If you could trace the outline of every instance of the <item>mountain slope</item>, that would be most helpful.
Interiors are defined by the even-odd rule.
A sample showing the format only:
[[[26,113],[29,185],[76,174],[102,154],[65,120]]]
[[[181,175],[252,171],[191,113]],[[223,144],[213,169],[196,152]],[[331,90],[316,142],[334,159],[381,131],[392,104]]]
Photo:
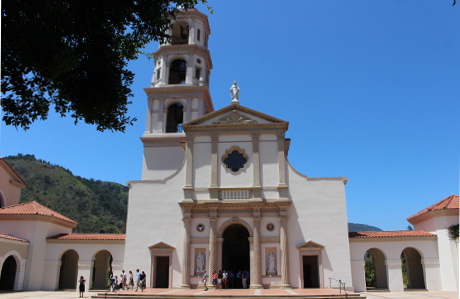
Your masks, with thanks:
[[[4,157],[5,159],[29,186],[21,191],[21,203],[32,201],[36,201],[80,223],[73,232],[96,233],[125,233],[125,228],[127,207],[128,187],[115,183],[83,178],[73,175],[69,170],[42,160],[37,160],[34,155],[20,155]]]

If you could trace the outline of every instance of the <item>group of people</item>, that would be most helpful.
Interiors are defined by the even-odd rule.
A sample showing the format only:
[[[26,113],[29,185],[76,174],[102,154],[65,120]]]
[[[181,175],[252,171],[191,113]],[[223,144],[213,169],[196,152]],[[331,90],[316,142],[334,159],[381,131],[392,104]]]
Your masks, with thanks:
[[[118,275],[114,275],[112,271],[109,273],[110,285],[108,292],[112,291],[116,292],[119,290],[130,290],[128,289],[134,290],[137,292],[139,288],[143,291],[146,287],[146,275],[144,271],[140,272],[139,269],[136,269],[136,276],[134,281],[134,275],[132,271],[129,271],[129,279],[125,270],[122,270],[122,274]]]
[[[211,277],[211,281],[213,286],[215,290],[219,290],[231,288],[241,288],[246,289],[249,285],[249,280],[250,276],[248,271],[244,270],[244,271],[239,270],[236,275],[231,271],[227,272],[226,270],[220,270],[216,271],[214,270]],[[203,283],[206,292],[208,290],[207,283],[208,275],[205,269],[203,272]]]

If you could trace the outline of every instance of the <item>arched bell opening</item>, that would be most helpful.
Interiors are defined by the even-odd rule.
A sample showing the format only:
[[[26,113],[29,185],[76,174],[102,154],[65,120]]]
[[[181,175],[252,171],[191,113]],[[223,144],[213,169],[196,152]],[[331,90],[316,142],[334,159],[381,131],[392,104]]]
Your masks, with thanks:
[[[173,22],[172,29],[171,45],[176,45],[180,44],[183,45],[187,45],[189,42],[189,30],[190,30],[189,26],[187,22],[183,20]]]
[[[17,263],[15,258],[11,255],[4,261],[1,271],[0,282],[0,290],[4,290],[13,291],[17,272]]]
[[[167,111],[167,116],[166,133],[171,133],[182,132],[183,116],[183,105],[179,103],[175,103],[175,104],[170,105]]]
[[[250,271],[250,255],[249,232],[242,224],[232,224],[226,228],[223,234],[222,259],[222,270],[226,270],[229,274],[231,270],[234,274],[233,285],[230,285],[231,288],[242,288],[242,281],[236,277],[239,271]],[[210,269],[210,271],[217,270],[219,269]]]
[[[185,60],[183,59],[175,59],[170,65],[169,77],[168,84],[185,84],[186,82],[186,78],[187,64]]]
[[[425,284],[425,280],[424,273],[421,261],[421,256],[419,252],[414,248],[408,247],[403,250],[401,254],[401,259],[403,280],[405,287],[409,289],[426,289]]]
[[[61,256],[61,263],[59,275],[59,289],[75,289],[77,281],[78,264],[79,256],[75,250],[68,250]]]

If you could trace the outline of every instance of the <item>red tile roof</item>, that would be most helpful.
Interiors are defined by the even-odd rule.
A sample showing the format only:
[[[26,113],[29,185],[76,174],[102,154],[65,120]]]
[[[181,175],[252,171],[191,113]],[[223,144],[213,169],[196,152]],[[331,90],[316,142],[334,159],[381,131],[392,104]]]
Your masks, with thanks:
[[[452,195],[442,200],[423,210],[407,218],[408,221],[422,215],[432,211],[445,210],[450,210],[459,209],[459,202],[460,196],[456,195]]]
[[[69,218],[62,215],[42,205],[35,201],[31,201],[31,202],[9,206],[4,208],[0,208],[0,216],[3,215],[39,215],[56,218],[76,225],[78,223]]]
[[[49,239],[62,240],[125,240],[125,234],[61,234],[51,237],[47,238]]]
[[[349,232],[349,238],[380,238],[401,237],[432,237],[437,235],[435,234],[423,231],[368,231],[366,232]]]
[[[1,239],[5,239],[17,241],[25,242],[29,243],[29,241],[24,239],[19,238],[6,234],[4,234],[0,233],[0,237]]]

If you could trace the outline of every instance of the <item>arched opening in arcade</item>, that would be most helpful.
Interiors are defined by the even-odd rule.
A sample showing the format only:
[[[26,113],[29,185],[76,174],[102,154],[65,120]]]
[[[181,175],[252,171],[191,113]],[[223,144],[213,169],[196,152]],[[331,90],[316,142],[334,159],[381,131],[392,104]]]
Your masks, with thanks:
[[[231,270],[234,274],[233,285],[228,286],[231,288],[242,288],[242,280],[237,278],[238,272],[241,271],[250,271],[250,255],[249,232],[242,224],[233,224],[228,226],[223,233],[222,256],[222,270],[226,270],[229,274]],[[219,269],[210,269],[211,272]],[[246,285],[249,285],[249,280]]]
[[[61,256],[61,263],[59,275],[59,289],[75,289],[77,282],[78,263],[79,257],[75,250],[68,250]]]
[[[419,252],[414,248],[408,247],[403,250],[401,254],[401,260],[403,276],[403,280],[404,284],[407,289],[425,289],[425,280],[424,273],[421,261],[421,256]]]
[[[365,269],[366,289],[388,289],[388,284],[386,264],[386,258],[383,252],[379,249],[375,248],[371,248],[366,252],[364,257],[365,263]]]
[[[6,258],[4,262],[1,270],[0,283],[0,290],[7,290],[11,291],[14,290],[14,286],[17,274],[17,263],[15,257],[11,255],[7,258]]]
[[[95,256],[93,262],[92,275],[92,279],[90,287],[92,289],[107,289],[109,277],[109,274],[112,269],[111,268],[112,260],[112,256],[109,251],[105,250],[100,250]]]

